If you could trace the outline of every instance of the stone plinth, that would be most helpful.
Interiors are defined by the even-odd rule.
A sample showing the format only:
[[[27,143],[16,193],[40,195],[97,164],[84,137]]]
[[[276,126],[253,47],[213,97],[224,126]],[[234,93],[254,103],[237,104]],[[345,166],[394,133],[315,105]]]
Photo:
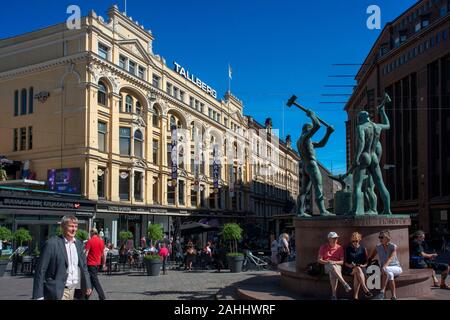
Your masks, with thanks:
[[[398,246],[397,255],[403,269],[403,274],[396,279],[398,290],[398,296],[402,298],[431,294],[431,270],[409,270],[409,233],[408,228],[411,223],[410,217],[406,215],[375,215],[353,216],[346,215],[340,216],[305,218],[294,218],[296,247],[296,262],[278,265],[281,273],[281,284],[283,288],[292,290],[306,297],[329,298],[331,291],[328,276],[320,278],[312,277],[306,274],[305,270],[308,264],[317,261],[318,253],[320,246],[327,242],[327,234],[332,231],[336,232],[340,236],[339,244],[345,248],[350,244],[350,237],[353,232],[358,232],[363,235],[362,245],[367,248],[369,255],[376,245],[380,242],[378,238],[380,230],[389,230],[391,235],[391,242]],[[350,296],[343,291],[341,285],[338,292],[340,296]]]
[[[296,247],[297,258],[296,263],[297,271],[303,271],[309,263],[317,261],[318,252],[321,245],[327,242],[327,234],[332,231],[336,232],[340,237],[339,244],[345,248],[350,244],[350,237],[353,232],[358,232],[362,234],[363,238],[361,244],[366,247],[369,253],[380,242],[378,238],[380,231],[388,229],[391,235],[391,242],[395,243],[398,247],[398,258],[404,270],[409,269],[409,235],[408,228],[411,223],[409,215],[392,215],[388,216],[380,215],[346,216],[319,217],[309,218],[294,218]]]

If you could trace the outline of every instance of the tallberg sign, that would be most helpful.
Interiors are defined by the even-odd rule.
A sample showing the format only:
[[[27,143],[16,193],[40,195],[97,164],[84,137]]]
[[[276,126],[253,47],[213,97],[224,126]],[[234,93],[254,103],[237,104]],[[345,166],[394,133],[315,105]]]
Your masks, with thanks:
[[[204,91],[209,94],[215,98],[217,98],[217,92],[205,83],[198,78],[192,74],[188,73],[190,72],[184,68],[176,62],[174,62],[176,72],[191,82],[196,85]]]

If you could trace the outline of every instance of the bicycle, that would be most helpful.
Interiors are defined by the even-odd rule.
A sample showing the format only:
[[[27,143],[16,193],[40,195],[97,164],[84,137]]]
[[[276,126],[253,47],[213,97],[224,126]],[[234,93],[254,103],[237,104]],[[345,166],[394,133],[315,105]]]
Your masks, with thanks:
[[[244,251],[245,256],[242,269],[243,271],[247,271],[251,269],[252,265],[253,266],[259,271],[264,270],[268,270],[270,267],[270,259],[267,257],[261,256],[263,257],[258,257],[254,255],[253,254],[250,250],[245,250],[247,251]]]

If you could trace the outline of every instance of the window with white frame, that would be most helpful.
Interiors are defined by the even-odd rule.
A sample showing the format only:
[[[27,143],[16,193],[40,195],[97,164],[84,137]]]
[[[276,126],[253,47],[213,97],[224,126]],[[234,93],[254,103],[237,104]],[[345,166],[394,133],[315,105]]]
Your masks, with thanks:
[[[99,42],[98,45],[98,55],[102,58],[106,60],[109,60],[109,52],[110,48],[102,43]]]

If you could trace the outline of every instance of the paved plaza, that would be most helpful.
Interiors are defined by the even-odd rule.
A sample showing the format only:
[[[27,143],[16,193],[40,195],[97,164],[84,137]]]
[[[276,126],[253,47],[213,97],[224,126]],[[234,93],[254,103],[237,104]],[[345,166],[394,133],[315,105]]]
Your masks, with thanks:
[[[235,299],[236,290],[235,285],[240,282],[263,274],[272,275],[279,274],[274,272],[252,272],[232,273],[225,271],[218,273],[214,271],[186,271],[170,270],[167,275],[161,275],[157,277],[148,276],[142,272],[135,271],[131,272],[114,274],[110,276],[102,273],[99,278],[108,299],[119,300],[178,300],[221,299]],[[4,277],[0,278],[0,300],[27,300],[31,299],[33,277],[18,276],[12,277],[7,272]],[[91,299],[96,300],[98,299],[95,289]]]

